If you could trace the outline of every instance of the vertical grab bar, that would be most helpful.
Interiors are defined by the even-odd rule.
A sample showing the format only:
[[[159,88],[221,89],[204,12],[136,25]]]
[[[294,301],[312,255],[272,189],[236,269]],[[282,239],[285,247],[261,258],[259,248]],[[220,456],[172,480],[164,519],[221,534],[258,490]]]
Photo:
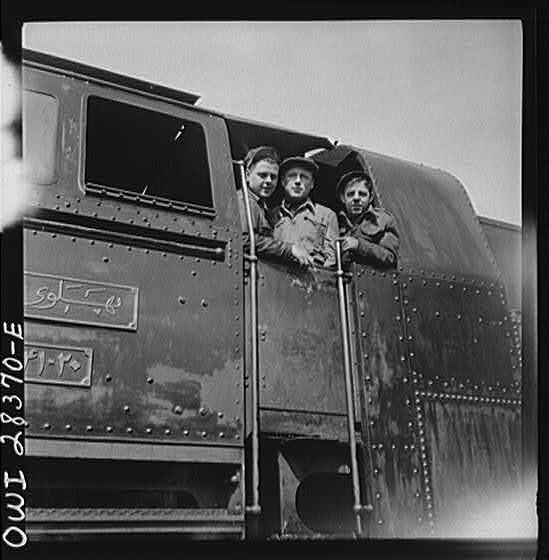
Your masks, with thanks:
[[[355,421],[354,410],[355,405],[351,372],[350,345],[348,326],[349,326],[343,276],[344,272],[342,268],[341,247],[341,242],[336,240],[337,276],[341,329],[342,337],[347,411],[349,442],[351,461],[351,469],[353,488],[353,496],[354,500],[353,511],[356,516],[357,535],[362,535],[361,515],[362,509],[358,465],[356,449]]]
[[[252,349],[251,364],[251,384],[252,432],[251,436],[252,440],[252,504],[246,507],[247,512],[258,515],[262,512],[259,500],[259,393],[258,387],[259,381],[258,323],[258,303],[257,280],[257,261],[254,231],[248,189],[246,181],[243,161],[237,162],[240,172],[240,176],[250,243],[250,254],[248,258],[250,262],[251,313]]]

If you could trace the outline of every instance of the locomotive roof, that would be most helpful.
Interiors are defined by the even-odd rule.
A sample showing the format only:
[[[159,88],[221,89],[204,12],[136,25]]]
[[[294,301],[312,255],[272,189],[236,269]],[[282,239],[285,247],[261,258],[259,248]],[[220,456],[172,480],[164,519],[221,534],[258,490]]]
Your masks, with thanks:
[[[22,55],[25,64],[121,89],[192,106],[193,110],[221,117],[225,120],[228,128],[234,159],[242,159],[250,148],[259,145],[271,144],[277,147],[283,157],[305,152],[319,148],[329,148],[333,145],[327,138],[310,134],[305,134],[278,126],[247,119],[196,106],[200,96],[195,94],[163,86],[66,59],[23,48]]]

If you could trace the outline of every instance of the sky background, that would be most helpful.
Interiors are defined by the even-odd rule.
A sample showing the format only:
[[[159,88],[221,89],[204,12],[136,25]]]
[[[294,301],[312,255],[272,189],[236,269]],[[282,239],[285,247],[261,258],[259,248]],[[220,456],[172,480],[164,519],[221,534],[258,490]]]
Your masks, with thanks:
[[[447,170],[462,180],[479,215],[521,225],[521,202],[522,27],[519,20],[466,20],[458,21],[221,22],[43,23],[25,24],[23,31],[23,46],[201,95],[199,106],[322,136],[358,147]]]

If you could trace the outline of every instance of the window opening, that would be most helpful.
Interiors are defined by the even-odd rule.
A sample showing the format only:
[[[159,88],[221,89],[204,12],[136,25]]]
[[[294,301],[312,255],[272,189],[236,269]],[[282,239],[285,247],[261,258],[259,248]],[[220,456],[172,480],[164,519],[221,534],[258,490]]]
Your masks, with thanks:
[[[202,126],[198,123],[163,113],[95,96],[88,98],[87,115],[85,181],[87,187],[101,187],[101,193],[112,194],[135,201],[148,202],[165,200],[173,203],[174,209],[188,204],[209,208],[213,208],[213,203],[205,136]]]

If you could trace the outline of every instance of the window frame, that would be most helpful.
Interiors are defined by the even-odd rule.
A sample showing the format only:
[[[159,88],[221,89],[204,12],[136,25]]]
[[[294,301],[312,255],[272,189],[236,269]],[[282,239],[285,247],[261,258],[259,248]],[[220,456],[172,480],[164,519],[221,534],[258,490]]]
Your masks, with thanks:
[[[81,108],[80,112],[81,120],[80,126],[81,132],[80,145],[81,159],[80,157],[79,185],[84,194],[128,203],[150,208],[173,211],[185,214],[197,214],[205,217],[214,218],[218,215],[211,162],[211,154],[207,121],[202,114],[176,105],[172,105],[167,101],[152,101],[141,98],[136,99],[133,94],[128,94],[124,92],[100,91],[86,91],[81,98]],[[88,102],[91,97],[97,98],[164,115],[189,121],[201,127],[204,135],[204,144],[208,166],[209,185],[212,203],[208,206],[157,196],[139,194],[133,191],[86,181],[88,108]]]
[[[22,153],[22,159],[24,163],[25,158],[24,147],[25,143],[24,132],[25,124],[24,105],[23,97],[26,92],[43,95],[54,98],[57,103],[57,122],[56,131],[54,137],[54,172],[52,181],[43,183],[43,182],[38,183],[31,180],[30,182],[35,185],[46,186],[56,185],[59,181],[61,176],[61,165],[60,160],[61,158],[60,139],[62,132],[64,119],[63,110],[63,105],[62,100],[56,92],[44,89],[40,89],[33,87],[29,84],[26,88],[23,84],[21,91],[22,133],[21,143]]]

